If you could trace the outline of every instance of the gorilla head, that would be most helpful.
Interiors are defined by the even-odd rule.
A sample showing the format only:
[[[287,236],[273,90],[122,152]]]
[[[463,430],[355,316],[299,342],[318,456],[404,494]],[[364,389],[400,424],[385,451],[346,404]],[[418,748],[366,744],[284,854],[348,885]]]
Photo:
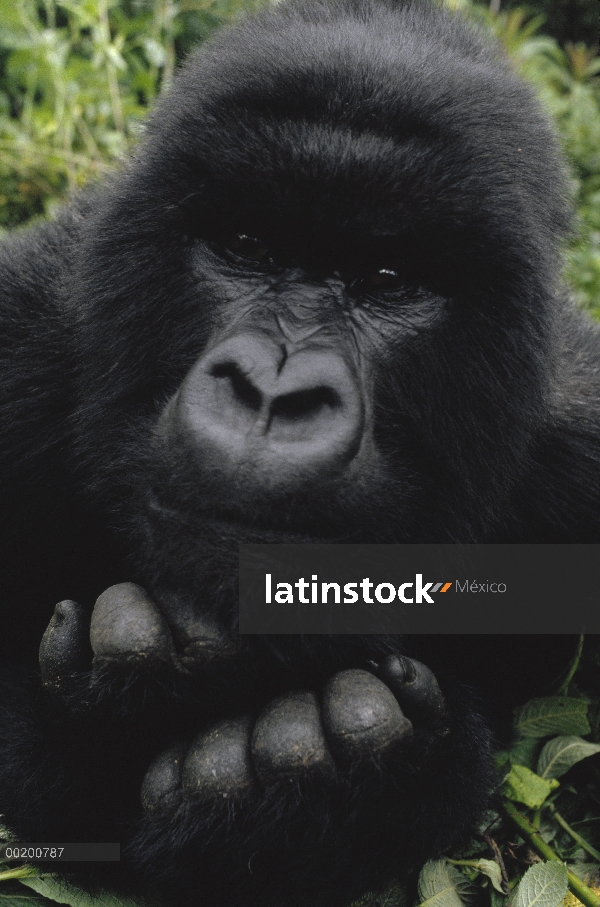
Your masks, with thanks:
[[[407,644],[391,638],[238,639],[235,570],[239,541],[466,542],[600,541],[598,334],[566,301],[559,289],[559,247],[570,221],[554,137],[528,90],[499,51],[461,21],[423,0],[293,0],[243,22],[207,45],[184,68],[152,117],[138,154],[113,181],[80,200],[19,259],[22,270],[37,249],[57,259],[47,326],[59,324],[47,361],[65,363],[69,400],[60,428],[70,493],[94,513],[95,546],[75,539],[69,557],[92,571],[109,529],[117,527],[130,575],[112,562],[104,585],[134,579],[100,595],[90,623],[73,602],[59,604],[40,650],[47,695],[65,699],[70,718],[47,729],[49,758],[38,768],[26,729],[0,766],[0,804],[15,827],[50,840],[122,840],[129,865],[162,882],[164,897],[176,904],[335,906],[460,838],[484,806],[490,781],[488,730],[453,677],[466,664],[492,666],[493,682],[507,696],[498,671],[510,665],[479,640],[468,658],[448,643],[443,698],[429,669],[402,654]],[[40,771],[48,791],[31,806],[26,797]],[[7,739],[23,726],[10,711],[0,724]],[[28,447],[47,455],[30,419]],[[134,673],[143,675],[142,697],[127,699],[136,688]],[[158,677],[160,708],[147,692]]]
[[[327,539],[363,541],[465,541],[543,537],[545,528],[515,527],[514,500],[532,468],[533,449],[548,426],[556,377],[558,244],[568,223],[554,141],[527,88],[514,78],[499,52],[456,20],[425,4],[367,3],[293,3],[230,30],[191,60],[156,112],[136,160],[89,218],[71,292],[77,302],[80,379],[79,437],[91,484],[135,508],[136,548],[158,572],[176,563],[177,582],[226,539]]]

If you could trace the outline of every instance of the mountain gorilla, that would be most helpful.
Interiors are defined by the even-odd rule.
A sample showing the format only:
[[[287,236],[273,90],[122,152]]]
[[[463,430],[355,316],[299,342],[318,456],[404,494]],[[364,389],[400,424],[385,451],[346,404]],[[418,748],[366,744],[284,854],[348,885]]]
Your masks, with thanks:
[[[560,245],[570,224],[556,142],[529,89],[514,77],[501,52],[457,18],[422,0],[291,0],[227,30],[192,58],[158,106],[136,155],[110,182],[77,198],[54,222],[13,237],[2,249],[1,369],[3,645],[22,664],[5,667],[0,722],[0,806],[5,822],[22,841],[120,841],[122,864],[78,864],[84,884],[159,892],[162,904],[334,907],[461,840],[483,811],[492,779],[488,722],[481,714],[529,695],[527,669],[539,679],[552,663],[552,645],[530,644],[523,659],[517,638],[237,637],[236,564],[238,541],[467,542],[600,542],[600,343],[596,327],[569,304],[559,284]],[[474,676],[485,706],[473,697],[467,682]]]

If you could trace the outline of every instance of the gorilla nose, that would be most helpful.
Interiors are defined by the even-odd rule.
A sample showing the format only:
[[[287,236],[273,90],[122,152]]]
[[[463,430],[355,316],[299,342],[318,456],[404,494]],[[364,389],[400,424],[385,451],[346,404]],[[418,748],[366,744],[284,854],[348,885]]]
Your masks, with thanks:
[[[217,463],[259,475],[262,482],[278,484],[296,478],[342,469],[358,453],[364,429],[364,406],[358,380],[347,361],[337,352],[326,347],[306,346],[288,351],[287,347],[263,335],[245,334],[229,338],[209,350],[196,364],[184,380],[177,398],[177,416],[192,434],[200,451],[217,457]]]

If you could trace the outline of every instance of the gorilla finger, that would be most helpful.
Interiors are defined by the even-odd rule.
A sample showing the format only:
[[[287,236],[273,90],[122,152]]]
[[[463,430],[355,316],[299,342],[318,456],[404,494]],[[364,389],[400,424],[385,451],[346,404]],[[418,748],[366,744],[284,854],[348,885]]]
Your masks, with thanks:
[[[73,600],[63,600],[55,606],[54,613],[42,638],[39,650],[39,663],[44,684],[62,692],[66,692],[74,675],[89,667],[92,654],[89,641],[89,623],[83,608]]]
[[[182,789],[185,797],[209,802],[218,798],[239,798],[249,793],[255,783],[251,760],[250,743],[251,721],[249,717],[225,720],[202,732],[192,742],[184,761],[182,777]]]
[[[133,660],[143,664],[152,664],[171,661],[175,654],[174,644],[167,623],[154,603],[140,586],[130,583],[122,583],[108,588],[97,600],[91,617],[90,638],[96,662],[104,660]]]
[[[343,759],[353,759],[384,752],[398,742],[412,734],[412,724],[403,714],[396,699],[388,687],[371,673],[357,669],[348,669],[335,674],[326,685],[323,695],[323,721],[326,733],[335,754]]]
[[[255,724],[251,740],[251,748],[254,767],[261,781],[267,784],[286,778],[297,777],[306,773],[315,774],[330,774],[336,770],[324,736],[319,709],[315,695],[310,692],[294,692],[278,698],[269,703],[259,716]]]
[[[181,789],[182,771],[186,747],[184,742],[178,741],[160,754],[151,764],[145,776],[141,790],[141,800],[144,810],[149,813],[157,810],[172,809],[176,806]]]
[[[196,602],[180,596],[170,590],[161,589],[157,594],[157,599],[160,605],[161,612],[165,614],[174,630],[174,635],[178,653],[179,666],[193,672],[199,669],[222,667],[234,662],[239,655],[242,645],[240,638],[230,636],[219,622],[204,614],[199,614]]]
[[[410,717],[430,725],[444,722],[448,716],[444,699],[434,674],[426,665],[404,656],[388,655],[376,668],[376,674],[392,691],[402,707]]]

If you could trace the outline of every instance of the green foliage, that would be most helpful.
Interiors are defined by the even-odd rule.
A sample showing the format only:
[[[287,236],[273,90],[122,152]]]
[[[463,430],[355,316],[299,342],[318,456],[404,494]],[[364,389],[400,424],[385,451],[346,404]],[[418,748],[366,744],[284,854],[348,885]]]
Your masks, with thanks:
[[[560,138],[570,166],[574,199],[577,212],[576,236],[567,249],[565,278],[572,288],[578,302],[600,314],[600,60],[595,51],[582,44],[568,44],[562,49],[553,38],[538,36],[529,29],[532,23],[539,27],[540,20],[527,20],[522,10],[518,9],[498,18],[497,28],[501,36],[511,33],[510,50],[522,75],[531,82],[558,127]]]
[[[515,740],[509,751],[499,754],[498,763],[504,774],[500,791],[504,806],[486,816],[485,826],[460,859],[450,861],[478,885],[481,895],[486,891],[490,907],[557,907],[563,900],[568,886],[587,907],[598,907],[600,900],[594,890],[580,879],[593,881],[598,870],[600,854],[597,850],[600,803],[597,762],[589,758],[600,753],[600,745],[575,735],[574,728],[585,734],[591,733],[587,715],[595,704],[574,685],[573,696],[564,695],[531,700],[516,712],[514,723]],[[491,856],[497,866],[502,882],[501,887],[482,860]],[[518,762],[525,758],[530,764],[526,767]],[[484,895],[477,903],[487,903]],[[520,820],[515,828],[515,816]],[[538,862],[540,855],[545,862]]]
[[[467,877],[447,861],[443,860],[428,861],[421,870],[417,884],[420,907],[462,907],[470,901],[472,885]]]
[[[64,880],[55,878],[48,875],[23,879],[22,883],[44,898],[44,903],[67,905],[71,907],[150,907],[138,901],[134,902],[128,898],[122,898],[107,894],[103,894],[99,904],[98,896],[87,894]],[[2,907],[2,903],[0,899],[0,907]]]
[[[600,59],[597,49],[567,42],[562,48],[554,38],[538,34],[544,22],[544,16],[530,16],[524,8],[515,8],[495,16],[480,7],[472,10],[479,20],[492,29],[503,44],[521,75],[532,84],[557,127],[570,170],[572,194],[577,214],[575,234],[566,251],[565,280],[572,289],[578,303],[600,318]]]
[[[534,809],[540,808],[549,795],[559,784],[558,780],[554,779],[547,780],[542,778],[525,766],[513,764],[505,781],[504,794],[510,799]]]
[[[599,21],[598,0],[527,0],[527,8],[536,14],[542,14],[545,20],[541,29],[543,33],[553,36],[563,45],[568,41],[583,41],[590,45],[597,45],[599,36]],[[509,10],[523,5],[523,0],[475,0],[479,5],[505,10]]]
[[[539,776],[545,779],[559,778],[564,774],[574,765],[583,759],[600,752],[600,744],[596,744],[585,741],[580,737],[574,736],[564,736],[555,738],[546,743],[540,754],[537,766],[537,772]]]
[[[598,880],[600,876],[600,744],[579,737],[572,731],[577,726],[582,734],[592,735],[587,718],[596,710],[600,691],[599,673],[600,639],[588,636],[583,659],[580,646],[566,681],[560,688],[561,695],[531,700],[516,712],[514,720],[514,741],[509,750],[498,753],[499,783],[495,808],[487,814],[478,832],[464,849],[441,860],[431,861],[421,868],[417,881],[405,885],[404,902],[416,907],[583,907],[600,907]],[[383,894],[367,896],[356,907],[381,907]]]
[[[545,863],[537,863],[529,868],[519,883],[513,903],[514,907],[557,907],[566,895],[568,883],[566,866],[559,862],[547,862]]]
[[[589,734],[590,728],[587,718],[588,703],[584,700],[557,696],[530,700],[515,714],[515,729],[518,735],[523,738],[537,738],[546,737],[552,734]]]
[[[19,225],[38,215],[50,215],[59,200],[88,181],[100,177],[128,152],[140,131],[141,122],[162,87],[170,82],[177,62],[196,43],[244,9],[256,7],[264,0],[41,0],[0,0],[0,227]]]

